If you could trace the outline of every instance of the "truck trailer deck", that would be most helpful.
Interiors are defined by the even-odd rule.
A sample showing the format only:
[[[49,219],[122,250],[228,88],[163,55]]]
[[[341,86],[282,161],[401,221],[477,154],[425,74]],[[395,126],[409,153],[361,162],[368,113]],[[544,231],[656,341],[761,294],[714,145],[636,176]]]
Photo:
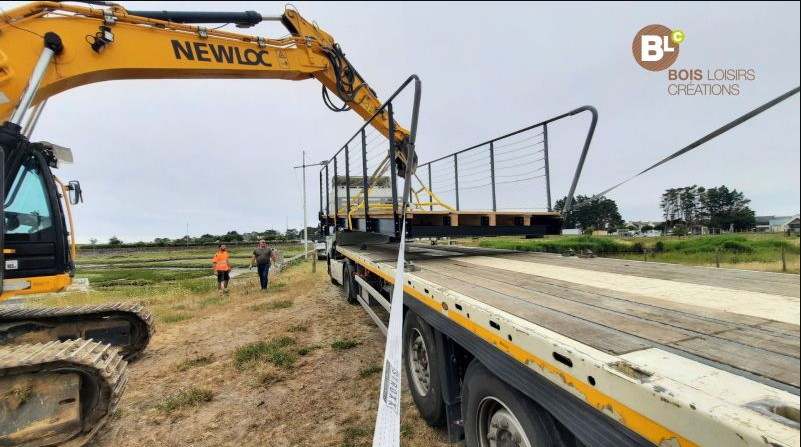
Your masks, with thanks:
[[[799,275],[793,275],[675,265],[647,262],[451,246],[412,244],[407,248],[404,305],[445,338],[427,349],[425,381],[438,376],[450,430],[480,431],[480,422],[471,424],[465,386],[465,361],[478,361],[498,379],[542,407],[573,440],[563,445],[779,446],[799,446]],[[330,264],[331,276],[366,303],[394,281],[398,244],[338,246]],[[486,437],[496,436],[490,427]]]

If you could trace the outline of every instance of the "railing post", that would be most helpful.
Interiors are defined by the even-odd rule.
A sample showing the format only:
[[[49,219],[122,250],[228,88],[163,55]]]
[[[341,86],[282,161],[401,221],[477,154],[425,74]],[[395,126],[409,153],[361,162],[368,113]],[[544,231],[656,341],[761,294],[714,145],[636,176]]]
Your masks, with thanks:
[[[335,155],[333,161],[334,167],[333,184],[334,194],[333,192],[334,198],[334,223],[335,229],[338,229],[338,182],[337,155]]]
[[[548,142],[548,136],[547,123],[543,125],[544,149],[545,177],[546,186],[547,204],[547,209],[550,213],[552,210],[552,203],[550,183],[549,163]]]
[[[430,208],[433,212],[433,198],[432,191],[433,193],[432,182],[432,177],[431,164],[430,162],[427,166],[428,174],[428,179],[429,199],[429,203],[431,203]]]
[[[346,221],[347,223],[347,218],[350,214],[350,184],[349,179],[350,181],[349,170],[349,148],[347,144],[345,146],[345,165],[346,173],[345,171],[346,205]]]
[[[397,188],[397,173],[395,161],[394,134],[395,131],[394,118],[392,103],[390,101],[387,105],[389,124],[389,159],[391,170],[392,208],[395,233],[396,238],[400,238],[400,227],[398,219],[398,212],[397,207],[398,203]]]
[[[330,184],[329,175],[329,168],[327,163],[325,169],[325,180],[326,202],[325,206],[326,214],[326,223],[330,218],[330,193],[329,188]]]
[[[458,211],[460,210],[459,195],[459,189],[458,168],[458,153],[454,155],[454,170],[455,192],[455,200],[456,210]]]
[[[490,142],[489,153],[490,151],[490,161],[491,181],[492,203],[492,208],[493,212],[497,211],[496,192],[495,170],[494,147],[494,142]]]
[[[363,128],[361,132],[362,161],[363,181],[363,191],[362,191],[364,207],[365,231],[370,231],[368,220],[369,202],[368,190],[369,188],[367,169],[367,162],[366,139],[366,133]]]

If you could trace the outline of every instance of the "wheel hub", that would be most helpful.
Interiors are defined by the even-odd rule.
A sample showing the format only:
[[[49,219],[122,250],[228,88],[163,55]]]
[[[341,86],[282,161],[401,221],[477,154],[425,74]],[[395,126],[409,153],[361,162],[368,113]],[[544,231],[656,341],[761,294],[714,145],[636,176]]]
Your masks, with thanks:
[[[412,331],[408,348],[409,364],[411,371],[412,381],[419,395],[426,396],[430,389],[430,380],[431,376],[430,371],[428,354],[422,334],[415,327]]]
[[[502,402],[492,397],[486,397],[479,406],[479,441],[482,447],[532,447],[521,424]]]

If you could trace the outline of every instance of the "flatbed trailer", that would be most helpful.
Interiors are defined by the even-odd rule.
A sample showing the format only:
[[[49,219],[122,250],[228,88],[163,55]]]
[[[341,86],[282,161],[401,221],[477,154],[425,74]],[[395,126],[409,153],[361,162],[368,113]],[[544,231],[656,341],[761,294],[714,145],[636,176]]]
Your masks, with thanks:
[[[551,254],[449,246],[413,244],[407,247],[404,292],[404,362],[408,384],[421,415],[431,425],[446,425],[451,442],[466,438],[467,446],[799,446],[799,276],[613,259],[568,257]],[[398,244],[335,246],[329,254],[329,272],[333,282],[343,284],[348,302],[361,303],[381,327],[385,315],[377,303],[387,306],[395,275]]]

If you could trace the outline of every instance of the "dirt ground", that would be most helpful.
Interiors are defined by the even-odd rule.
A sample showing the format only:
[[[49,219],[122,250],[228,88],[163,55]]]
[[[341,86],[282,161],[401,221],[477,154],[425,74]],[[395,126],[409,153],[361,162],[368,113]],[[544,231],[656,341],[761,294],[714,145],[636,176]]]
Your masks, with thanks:
[[[155,335],[144,355],[130,366],[130,380],[118,411],[105,428],[89,445],[94,447],[155,446],[370,446],[375,419],[385,338],[361,308],[346,303],[340,289],[329,282],[323,263],[316,274],[311,274],[309,263],[291,268],[275,277],[271,289],[266,294],[258,289],[256,277],[232,279],[232,290],[221,305],[207,306],[188,320],[159,324]],[[402,415],[402,446],[447,446],[445,431],[428,428],[421,420],[406,387]],[[292,337],[294,341],[290,348],[295,359],[291,365],[277,366],[267,361],[253,361],[238,365],[234,360],[235,349],[252,342],[277,340],[282,337]],[[166,411],[164,403],[179,392],[194,387],[210,394],[212,399]],[[356,342],[343,344],[346,349],[331,347],[335,341]]]

